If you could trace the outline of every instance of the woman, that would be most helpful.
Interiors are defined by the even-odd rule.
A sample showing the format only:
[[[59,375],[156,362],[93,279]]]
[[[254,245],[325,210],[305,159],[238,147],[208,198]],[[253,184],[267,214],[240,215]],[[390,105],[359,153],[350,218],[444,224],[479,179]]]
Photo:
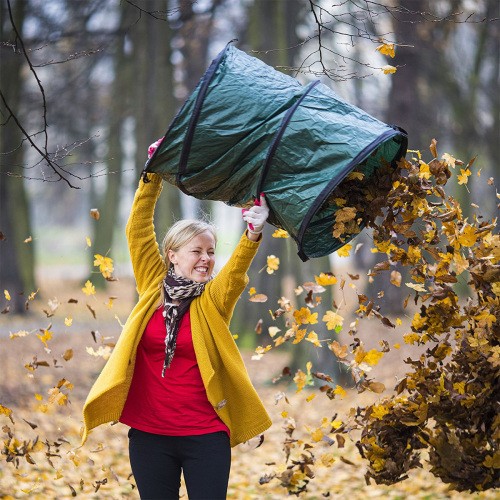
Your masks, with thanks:
[[[126,232],[139,298],[126,323],[111,356],[88,395],[84,408],[83,443],[91,429],[103,423],[119,420],[129,426],[129,448],[132,470],[142,499],[179,498],[180,475],[183,471],[189,499],[224,499],[226,495],[230,466],[230,448],[261,433],[271,425],[271,421],[250,381],[241,357],[229,329],[229,323],[236,303],[248,281],[247,271],[260,243],[262,229],[269,212],[263,195],[258,204],[242,214],[248,226],[229,260],[214,278],[216,236],[213,226],[204,222],[184,220],[177,222],[168,232],[163,243],[163,258],[156,240],[153,222],[154,208],[161,191],[162,178],[155,174],[149,174],[149,182],[140,181],[127,224]]]

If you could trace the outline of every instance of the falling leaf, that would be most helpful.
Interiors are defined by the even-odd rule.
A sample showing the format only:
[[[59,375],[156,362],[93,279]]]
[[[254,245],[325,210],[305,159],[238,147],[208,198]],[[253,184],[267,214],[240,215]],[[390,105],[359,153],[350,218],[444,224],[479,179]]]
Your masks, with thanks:
[[[7,301],[10,301],[11,300],[11,296],[8,290],[4,290],[4,295]]]
[[[433,157],[433,158],[437,158],[438,154],[437,153],[437,140],[434,138],[433,138],[429,147],[431,153]]]
[[[398,287],[402,286],[401,285],[401,281],[402,277],[400,272],[396,271],[392,271],[391,273],[390,282],[394,285]]]
[[[471,173],[470,169],[466,168],[467,169],[460,169],[461,174],[457,175],[458,183],[460,185],[464,185],[468,183],[468,179],[471,174]]]
[[[444,153],[441,158],[445,163],[448,166],[452,168],[455,168],[456,160],[454,157],[447,153]]]
[[[385,65],[381,68],[384,74],[392,74],[396,72],[397,70],[397,68],[391,65]]]
[[[310,309],[306,307],[303,307],[299,310],[295,310],[293,315],[298,325],[305,324],[315,324],[318,322],[317,318],[319,313],[311,313]]]
[[[62,356],[65,361],[68,361],[72,359],[73,355],[73,349],[67,349]]]
[[[395,56],[395,44],[393,43],[383,43],[383,44],[379,46],[375,49],[381,53],[381,54],[389,56],[392,58],[396,57]]]
[[[345,390],[340,385],[336,385],[335,389],[334,389],[333,393],[338,395],[342,398],[344,398],[347,394]]]
[[[40,340],[45,346],[46,347],[48,347],[47,342],[52,339],[53,333],[48,329],[41,329],[42,334],[36,334],[37,336]]]
[[[32,236],[30,236],[24,240],[24,243],[29,243],[33,241],[33,240]]]
[[[282,229],[277,229],[273,232],[272,237],[277,238],[287,238],[289,237],[289,233],[286,230]]]
[[[275,273],[273,272],[278,270],[280,262],[279,258],[273,255],[269,255],[267,258],[267,267],[266,271],[269,275]]]
[[[249,300],[251,302],[262,303],[267,302],[268,298],[267,295],[258,293],[260,294],[255,294],[250,297]]]
[[[254,329],[255,332],[260,335],[262,332],[263,319],[259,319]]]
[[[318,285],[324,286],[333,285],[337,283],[337,279],[333,274],[329,273],[325,273],[321,272],[319,276],[315,276],[315,280]]]
[[[305,340],[309,342],[310,342],[317,347],[321,347],[321,344],[318,338],[318,335],[313,331],[312,330],[307,336]]]
[[[95,287],[90,280],[87,280],[84,287],[82,289],[83,293],[88,296],[93,295],[96,293]]]
[[[406,286],[415,290],[415,291],[422,292],[426,292],[425,286],[422,284],[413,283],[409,282],[410,283],[405,283]]]
[[[326,324],[328,330],[333,330],[339,328],[337,327],[342,327],[344,319],[343,317],[336,313],[330,310],[325,313],[322,319]]]
[[[274,337],[277,333],[281,331],[278,327],[272,326],[268,328],[268,332],[271,337]]]
[[[332,343],[328,345],[329,349],[339,358],[342,359],[346,357],[348,353],[348,347],[347,345],[341,346],[338,341],[333,341]]]
[[[107,346],[99,346],[97,350],[95,350],[91,347],[86,347],[86,352],[91,355],[95,357],[102,357],[103,359],[107,359],[110,357],[111,353],[111,347]]]
[[[374,419],[380,420],[386,415],[389,413],[389,409],[382,405],[376,405],[372,407],[371,413],[371,417],[376,418]]]
[[[94,309],[88,304],[86,304],[86,305],[88,309],[91,313],[94,318],[95,320],[96,318],[96,313]]]
[[[68,327],[72,326],[73,320],[71,316],[67,317],[66,317],[64,321],[65,325]]]
[[[339,257],[348,257],[352,248],[352,245],[348,244],[345,245],[336,251],[338,252],[336,252]]]
[[[361,181],[364,179],[365,175],[361,172],[359,172],[353,171],[347,175],[345,179],[349,181],[355,180],[359,180]]]
[[[99,254],[95,254],[94,257],[95,258],[94,262],[94,266],[98,266],[101,273],[103,277],[107,279],[112,277],[113,269],[114,271],[113,260],[109,257],[103,256]]]
[[[256,289],[253,287],[251,287],[248,292],[249,295],[251,296],[255,294],[256,293]]]
[[[100,216],[99,210],[96,208],[94,208],[90,210],[90,215],[93,219],[98,220],[99,220]]]

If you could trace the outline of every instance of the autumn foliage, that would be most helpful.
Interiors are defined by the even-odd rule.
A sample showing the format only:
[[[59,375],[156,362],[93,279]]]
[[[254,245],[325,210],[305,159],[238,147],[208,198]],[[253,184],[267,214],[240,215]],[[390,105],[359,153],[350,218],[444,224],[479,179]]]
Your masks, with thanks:
[[[457,200],[445,192],[446,183],[455,175],[464,190],[474,170],[474,160],[466,165],[448,154],[438,155],[436,141],[431,142],[431,161],[425,162],[420,152],[411,152],[415,157],[400,162],[396,171],[386,165],[369,182],[362,172],[354,172],[332,195],[330,201],[339,207],[331,229],[338,238],[353,237],[361,226],[369,227],[373,236],[372,252],[383,258],[365,273],[374,284],[382,274],[389,274],[390,286],[398,287],[411,323],[408,329],[400,332],[401,320],[387,316],[377,302],[384,293],[381,289],[374,298],[357,288],[358,275],[337,276],[326,270],[295,289],[295,297],[279,297],[276,308],[270,310],[270,319],[256,323],[257,335],[270,322],[268,329],[270,342],[257,348],[252,359],[258,363],[271,352],[307,343],[328,353],[352,379],[352,386],[360,393],[367,391],[379,397],[376,403],[354,407],[341,416],[335,410],[335,400],[344,398],[347,391],[332,374],[316,370],[312,360],[296,372],[280,367],[273,382],[290,381],[290,388],[276,392],[276,403],[286,404],[288,391],[303,393],[310,406],[323,397],[332,403],[332,412],[308,430],[308,439],[298,438],[296,422],[285,408],[282,413],[284,469],[268,464],[269,470],[259,478],[261,484],[276,483],[290,494],[306,493],[318,467],[331,467],[335,459],[330,450],[342,449],[351,443],[366,463],[365,481],[388,485],[407,479],[413,469],[424,466],[424,458],[431,473],[457,491],[479,491],[499,487],[500,459],[499,443],[500,301],[500,241],[496,219],[487,220],[480,212],[467,216]],[[21,462],[37,467],[33,456],[43,451],[50,462],[64,442],[42,437],[27,440],[17,435],[14,410],[0,404],[0,418],[4,420],[2,454],[5,466],[17,468]],[[373,367],[382,362],[387,352],[399,348],[401,342],[416,352],[406,360],[407,371],[390,390],[369,375]],[[48,416],[69,404],[74,387],[61,370],[59,380],[43,394],[35,394],[39,412]],[[328,304],[325,313],[317,312],[328,286],[341,291],[347,286],[356,291],[356,304]],[[377,320],[390,335],[390,340],[381,340],[378,348],[366,348],[364,325]],[[91,331],[98,348],[86,348],[89,356],[108,358],[114,344],[96,331]],[[95,254],[94,266],[109,281],[114,281],[112,258]],[[35,334],[48,353],[53,334],[51,324]],[[279,273],[280,259],[270,254],[264,268],[273,280]],[[52,368],[61,369],[73,358],[73,349],[67,349]],[[268,296],[252,287],[249,291],[250,302],[269,302]],[[31,373],[52,363],[35,358],[24,367]],[[80,291],[90,300],[97,292],[89,279]],[[43,311],[50,319],[61,304],[51,299]],[[70,460],[80,463],[85,450],[69,451]],[[342,257],[354,252],[355,240],[338,251]],[[12,340],[20,341],[31,332],[25,329],[11,334]],[[96,309],[87,301],[87,310],[95,319]],[[37,297],[34,291],[26,300],[27,308]],[[68,314],[63,322],[69,328],[74,320]],[[273,235],[279,239],[288,236],[280,229]],[[105,307],[112,309],[115,297],[109,297]],[[93,486],[97,492],[105,480],[97,480]],[[493,179],[487,179],[488,189],[495,190]],[[4,290],[5,301],[10,301],[10,291]],[[78,487],[68,484],[75,497]],[[459,295],[458,285],[469,292]],[[347,319],[349,307],[355,320]],[[340,458],[349,465],[349,458]]]
[[[334,421],[313,432],[311,442],[302,444],[302,458],[292,461],[285,473],[275,475],[290,492],[296,494],[306,490],[315,465],[314,442],[325,441],[340,447],[357,430],[361,432],[355,443],[362,457],[368,461],[366,480],[390,485],[405,479],[411,469],[422,466],[420,453],[424,448],[428,453],[431,472],[456,490],[480,491],[499,486],[500,390],[500,238],[497,232],[497,219],[487,220],[479,213],[467,218],[457,200],[445,193],[444,186],[457,170],[458,183],[465,185],[472,174],[473,160],[466,165],[446,153],[438,158],[436,140],[430,146],[432,160],[426,164],[419,151],[411,161],[402,161],[395,172],[385,167],[368,183],[356,171],[333,193],[331,199],[339,208],[333,224],[334,235],[339,238],[354,234],[360,225],[371,226],[375,251],[386,257],[367,273],[372,277],[388,272],[393,286],[401,287],[403,274],[410,280],[405,284],[413,293],[403,301],[406,309],[410,299],[419,311],[414,313],[410,331],[403,335],[404,343],[428,347],[423,354],[406,360],[409,372],[395,385],[393,394],[366,408],[353,408],[345,421]],[[382,349],[365,352],[361,339],[362,320],[375,317],[391,328],[397,327],[383,313],[373,300],[358,292],[357,320],[350,325],[351,344],[341,346],[338,341],[322,341],[316,332],[306,328],[319,322],[316,314],[308,306],[293,311],[285,334],[273,340],[277,346],[289,339],[293,344],[306,339],[319,348],[328,348],[350,372],[358,391],[384,392],[384,385],[368,378],[370,370],[390,348],[387,341],[381,341]],[[330,398],[341,397],[344,392],[328,375],[314,373],[309,362],[306,373],[299,370],[294,379],[298,391],[318,381],[320,391]],[[322,319],[327,330],[343,330],[343,318],[338,312],[329,310]],[[297,444],[291,438],[294,426],[287,422],[285,446],[287,457]],[[470,295],[461,299],[453,286],[460,281],[468,283]],[[318,285],[335,285],[338,281],[332,274],[315,277]],[[312,292],[319,295],[324,289],[320,286],[311,290],[306,301],[313,306]],[[287,301],[281,298],[279,313]]]

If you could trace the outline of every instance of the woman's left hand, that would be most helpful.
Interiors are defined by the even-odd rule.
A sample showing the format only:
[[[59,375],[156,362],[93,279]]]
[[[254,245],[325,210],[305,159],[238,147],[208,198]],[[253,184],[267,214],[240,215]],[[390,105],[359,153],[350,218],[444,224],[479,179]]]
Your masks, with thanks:
[[[259,200],[255,200],[254,206],[249,209],[242,210],[242,216],[243,220],[247,223],[247,229],[250,234],[259,235],[262,231],[265,223],[269,215],[269,210],[268,206],[266,202],[264,193],[261,193]]]

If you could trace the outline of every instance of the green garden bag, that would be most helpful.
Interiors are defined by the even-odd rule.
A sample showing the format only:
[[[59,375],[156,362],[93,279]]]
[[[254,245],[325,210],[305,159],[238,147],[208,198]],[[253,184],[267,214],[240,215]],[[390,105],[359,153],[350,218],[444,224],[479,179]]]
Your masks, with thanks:
[[[295,241],[302,260],[328,255],[346,243],[346,239],[339,240],[332,235],[333,217],[338,207],[327,201],[333,190],[354,170],[360,170],[368,177],[382,165],[394,164],[406,155],[407,135],[402,129],[385,124],[337,96],[331,89],[317,80],[303,87],[296,79],[275,70],[261,61],[228,44],[213,61],[196,88],[176,115],[159,146],[146,164],[143,175],[154,171],[187,194],[202,200],[219,200],[229,205],[249,208],[262,191],[270,208],[269,223],[288,232]]]

